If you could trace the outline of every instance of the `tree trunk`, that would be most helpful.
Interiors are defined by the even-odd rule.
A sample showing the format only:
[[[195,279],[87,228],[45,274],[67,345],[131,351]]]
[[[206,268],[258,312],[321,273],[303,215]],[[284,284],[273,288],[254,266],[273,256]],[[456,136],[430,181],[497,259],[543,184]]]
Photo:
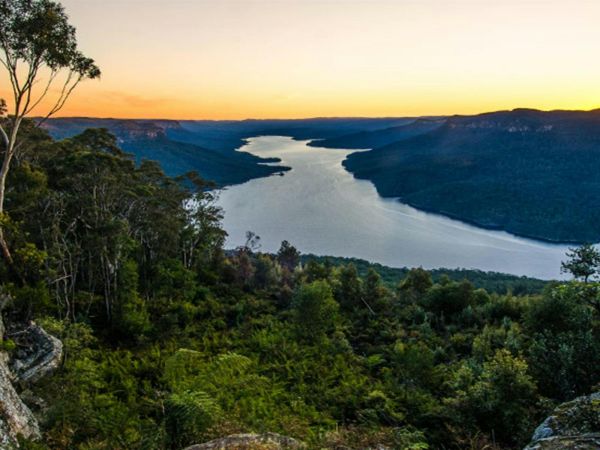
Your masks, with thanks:
[[[6,148],[0,170],[0,220],[3,220],[5,212],[4,209],[6,186],[6,181],[12,159],[15,152],[15,146],[18,132],[21,122],[20,118],[16,118],[13,123],[13,126],[8,140],[6,143]],[[13,260],[11,252],[5,237],[4,228],[0,222],[0,247],[4,260],[10,269],[13,265]]]
[[[6,179],[10,162],[10,153],[5,154],[4,162],[0,171],[0,218],[4,219],[4,207],[5,193]],[[13,261],[11,253],[5,238],[4,227],[0,224],[0,248],[2,252],[2,255],[8,265],[12,267]]]

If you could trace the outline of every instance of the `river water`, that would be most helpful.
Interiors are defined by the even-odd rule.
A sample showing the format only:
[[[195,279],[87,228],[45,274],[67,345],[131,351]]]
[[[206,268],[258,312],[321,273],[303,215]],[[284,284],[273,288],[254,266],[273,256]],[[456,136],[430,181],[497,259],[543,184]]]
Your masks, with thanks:
[[[393,267],[464,268],[502,272],[548,279],[560,277],[560,263],[564,258],[567,247],[517,237],[505,232],[482,229],[456,220],[418,210],[393,199],[380,198],[371,182],[356,179],[342,167],[342,161],[355,150],[340,150],[309,147],[306,141],[296,141],[288,137],[252,137],[241,150],[263,157],[277,157],[282,160],[281,164],[293,168],[282,176],[277,175],[253,180],[240,185],[229,187],[220,193],[218,203],[225,211],[223,226],[229,235],[225,247],[232,248],[244,244],[246,231],[253,231],[261,237],[261,251],[276,252],[282,240],[287,240],[304,253],[361,258]]]

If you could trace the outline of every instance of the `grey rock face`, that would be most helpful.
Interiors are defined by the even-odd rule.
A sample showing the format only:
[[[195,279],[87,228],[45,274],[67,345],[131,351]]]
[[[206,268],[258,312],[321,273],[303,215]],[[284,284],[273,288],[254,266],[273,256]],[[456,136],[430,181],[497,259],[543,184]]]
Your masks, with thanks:
[[[554,430],[555,424],[555,416],[548,416],[544,421],[544,422],[537,427],[532,437],[532,441],[539,441],[537,440],[548,438],[553,436],[555,432]]]
[[[559,406],[534,432],[531,443],[524,450],[555,450],[562,449],[581,450],[600,449],[600,392],[587,396],[583,396]]]
[[[14,387],[13,382],[28,383],[36,381],[58,367],[62,359],[63,351],[62,342],[47,333],[35,323],[31,323],[26,329],[19,332],[19,340],[25,343],[24,348],[11,360],[7,352],[0,352],[0,449],[16,448],[16,439],[18,435],[31,439],[38,439],[40,436],[39,423],[31,411],[24,403]],[[4,325],[0,317],[0,329],[4,330]]]
[[[8,356],[6,352],[0,352],[0,441],[6,449],[9,443],[14,443],[19,434],[27,438],[35,439],[40,437],[40,432],[38,422],[28,407],[24,404],[13,386],[12,381],[13,376],[8,366]]]
[[[11,362],[11,367],[12,371],[18,380],[24,382],[35,382],[54,370],[59,366],[62,359],[63,349],[62,342],[49,334],[43,329],[33,322],[26,331],[31,344],[24,356],[20,358],[14,358]]]

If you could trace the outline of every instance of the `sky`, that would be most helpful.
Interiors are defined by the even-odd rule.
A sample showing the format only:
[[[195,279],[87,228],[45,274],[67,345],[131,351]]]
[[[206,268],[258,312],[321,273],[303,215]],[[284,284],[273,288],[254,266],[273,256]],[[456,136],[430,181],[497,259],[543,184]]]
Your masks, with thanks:
[[[76,30],[82,52],[95,59],[102,70],[102,79],[82,83],[60,115],[65,116],[194,119],[286,118],[337,116],[399,116],[465,114],[520,107],[547,109],[591,109],[600,107],[600,0],[169,0],[62,0]],[[0,95],[6,96],[6,79],[0,77]]]

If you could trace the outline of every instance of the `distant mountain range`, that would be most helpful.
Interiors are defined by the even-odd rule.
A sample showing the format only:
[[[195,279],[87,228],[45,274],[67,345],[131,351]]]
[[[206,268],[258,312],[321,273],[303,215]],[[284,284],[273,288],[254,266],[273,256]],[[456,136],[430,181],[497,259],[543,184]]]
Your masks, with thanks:
[[[145,159],[158,160],[169,175],[177,175],[192,170],[222,186],[239,183],[287,170],[287,167],[263,164],[279,160],[259,158],[248,153],[237,151],[248,137],[263,135],[282,135],[313,140],[311,145],[317,147],[373,150],[351,154],[343,165],[358,178],[372,180],[381,196],[394,197],[423,210],[439,213],[487,228],[501,229],[520,235],[556,242],[600,242],[600,111],[542,111],[527,109],[517,109],[470,116],[409,118],[323,118],[296,120],[193,121],[61,118],[48,121],[45,126],[54,137],[59,139],[75,135],[90,127],[106,128],[116,135],[123,149],[134,154],[138,160]]]
[[[233,133],[212,133],[210,127],[206,127],[206,132],[191,132],[185,125],[177,121],[157,120],[137,120],[78,118],[59,118],[47,121],[44,126],[55,139],[62,139],[76,135],[88,128],[106,128],[117,137],[121,148],[126,151],[134,154],[138,162],[144,159],[158,161],[168,175],[175,176],[190,171],[196,171],[207,180],[213,181],[220,186],[242,183],[251,179],[269,175],[289,169],[286,167],[277,167],[261,164],[268,162],[278,162],[278,160],[265,160],[244,152],[236,152],[235,149],[243,145],[243,136]]]
[[[106,128],[118,138],[119,144],[123,150],[133,153],[138,161],[145,159],[158,161],[168,175],[175,176],[190,171],[197,171],[201,176],[222,186],[242,183],[251,179],[266,176],[290,169],[282,166],[264,165],[266,163],[279,162],[279,159],[263,159],[245,152],[235,151],[243,145],[246,138],[261,135],[280,135],[291,136],[297,139],[325,139],[344,134],[370,131],[409,123],[415,119],[384,118],[380,119],[361,118],[288,120],[201,121],[145,120],[122,119],[74,118],[55,118],[44,123],[44,127],[55,139],[64,139],[80,133],[88,128]]]

